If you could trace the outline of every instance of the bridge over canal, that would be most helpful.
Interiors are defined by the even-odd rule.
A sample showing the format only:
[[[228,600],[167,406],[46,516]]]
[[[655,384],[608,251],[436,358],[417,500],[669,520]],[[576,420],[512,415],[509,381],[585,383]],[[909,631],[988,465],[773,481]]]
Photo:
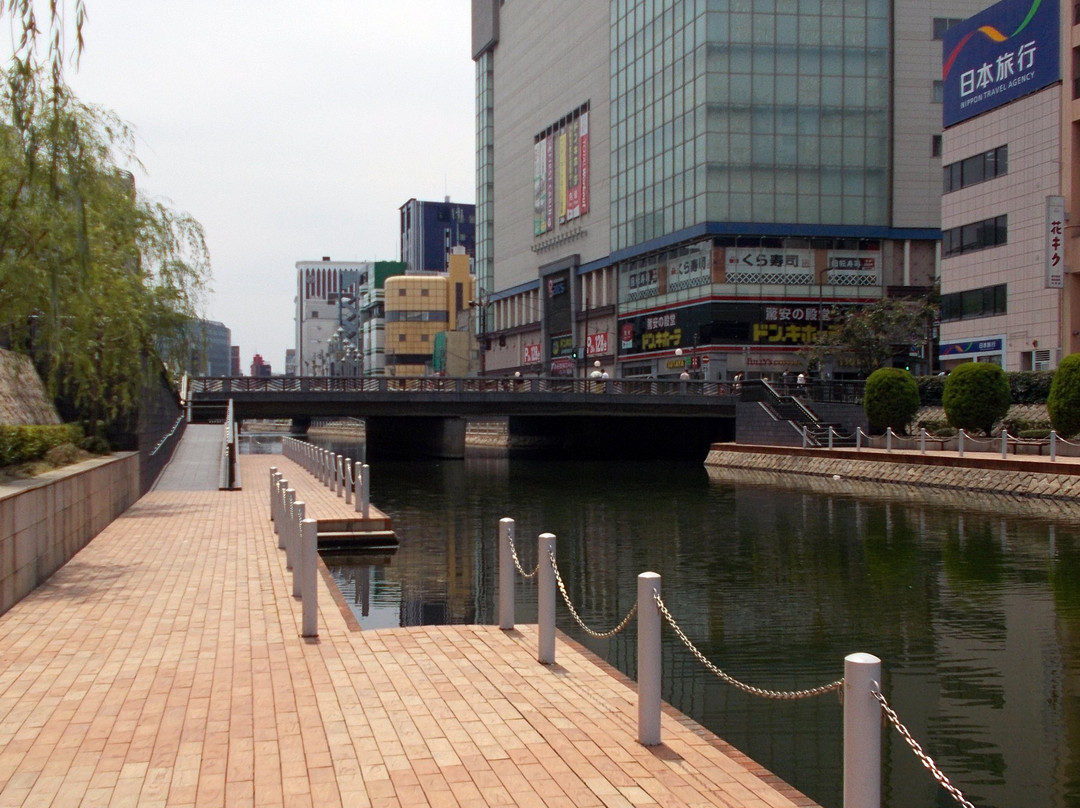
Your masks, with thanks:
[[[193,421],[220,420],[230,399],[237,419],[291,419],[296,431],[304,431],[314,418],[357,418],[365,420],[368,449],[373,455],[412,454],[447,457],[463,456],[466,419],[507,418],[511,444],[587,456],[705,456],[711,443],[735,439],[736,390],[729,384],[712,382],[603,379],[533,378],[366,377],[360,378],[324,377],[221,378],[201,377],[188,379],[186,395]]]

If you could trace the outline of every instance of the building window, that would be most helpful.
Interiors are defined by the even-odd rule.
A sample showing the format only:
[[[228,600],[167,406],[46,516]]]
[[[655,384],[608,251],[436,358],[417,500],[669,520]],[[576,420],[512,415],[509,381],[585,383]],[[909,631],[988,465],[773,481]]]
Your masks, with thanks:
[[[421,296],[429,296],[429,294],[430,290],[426,288],[422,288],[420,292]]]
[[[963,22],[963,18],[933,18],[933,40],[943,40],[945,31],[955,25]]]
[[[429,340],[429,334],[424,333],[420,335],[420,338],[421,342],[428,342]]]
[[[405,296],[407,293],[407,289],[403,287],[398,289],[398,295],[400,296]]]
[[[1007,243],[1007,216],[1003,215],[942,231],[942,256],[947,257],[989,248]]]
[[[941,321],[946,322],[1007,314],[1007,284],[998,285],[967,290],[960,292],[942,295],[941,308]]]
[[[943,192],[947,193],[1005,175],[1008,170],[1008,146],[1004,145],[980,154],[955,162],[943,167]]]
[[[932,86],[932,101],[935,103],[943,103],[943,80],[934,80]]]
[[[398,337],[398,341],[400,342],[404,342],[408,339],[406,334],[399,334]]]
[[[931,156],[935,157],[939,157],[942,155],[943,139],[943,135],[933,135],[932,139]]]

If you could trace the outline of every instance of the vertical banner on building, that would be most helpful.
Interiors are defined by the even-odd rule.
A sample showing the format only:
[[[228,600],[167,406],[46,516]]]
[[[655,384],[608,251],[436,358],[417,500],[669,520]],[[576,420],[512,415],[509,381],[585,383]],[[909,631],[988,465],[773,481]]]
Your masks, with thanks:
[[[580,150],[579,154],[580,174],[580,214],[587,214],[589,209],[589,112],[586,108],[581,114],[579,120],[579,128]]]
[[[577,219],[581,214],[581,184],[579,119],[575,119],[569,124],[567,141],[568,151],[568,157],[566,169],[567,191],[567,219]]]
[[[1045,288],[1059,289],[1064,287],[1064,276],[1065,266],[1064,243],[1065,199],[1061,196],[1047,196],[1046,201],[1046,228],[1045,232],[1046,246],[1046,263]]]
[[[548,134],[547,141],[545,175],[545,202],[545,217],[546,225],[545,232],[555,229],[555,176],[556,170],[555,166],[556,152],[553,134]]]
[[[546,170],[547,166],[546,147],[546,140],[541,137],[534,145],[534,235],[539,236],[546,232]]]
[[[569,162],[568,157],[568,137],[565,129],[560,129],[556,137],[559,166],[556,177],[557,185],[557,211],[559,224],[565,223],[567,219],[567,167]]]

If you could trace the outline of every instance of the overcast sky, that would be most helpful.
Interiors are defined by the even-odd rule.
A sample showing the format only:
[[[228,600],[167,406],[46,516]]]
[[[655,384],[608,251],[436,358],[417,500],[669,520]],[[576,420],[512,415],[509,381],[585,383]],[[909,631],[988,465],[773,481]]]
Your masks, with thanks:
[[[206,316],[229,326],[246,374],[254,353],[260,352],[276,373],[284,372],[284,349],[294,346],[295,262],[329,256],[336,260],[399,260],[398,208],[410,198],[474,203],[474,65],[470,57],[470,0],[219,0],[86,0],[85,48],[79,69],[69,68],[68,81],[82,100],[106,106],[136,128],[138,155],[146,170],[135,175],[140,190],[194,216],[204,226],[211,254],[214,292],[207,299]]]

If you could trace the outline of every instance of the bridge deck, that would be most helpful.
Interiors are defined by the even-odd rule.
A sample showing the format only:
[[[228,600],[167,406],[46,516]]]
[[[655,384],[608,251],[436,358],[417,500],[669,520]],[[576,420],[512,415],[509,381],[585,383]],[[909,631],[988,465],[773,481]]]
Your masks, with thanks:
[[[0,805],[235,806],[255,805],[390,806],[410,805],[641,806],[723,805],[780,808],[811,803],[683,716],[668,710],[663,717],[664,746],[649,749],[636,744],[634,687],[574,644],[560,639],[555,667],[535,663],[536,627],[506,633],[492,626],[456,626],[361,632],[350,630],[325,578],[320,579],[319,641],[300,640],[301,604],[293,598],[268,514],[268,469],[278,458],[262,455],[241,457],[246,488],[240,492],[153,491],[138,502],[40,588],[0,617]]]

